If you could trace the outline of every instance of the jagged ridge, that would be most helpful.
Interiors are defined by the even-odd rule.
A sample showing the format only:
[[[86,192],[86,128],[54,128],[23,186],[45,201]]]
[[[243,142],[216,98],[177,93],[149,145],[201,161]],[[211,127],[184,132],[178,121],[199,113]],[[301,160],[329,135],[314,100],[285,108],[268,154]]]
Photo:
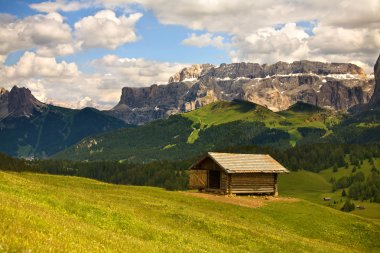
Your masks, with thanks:
[[[326,63],[306,61],[298,61],[291,63],[279,62],[272,65],[262,65],[255,63],[244,63],[222,64],[216,68],[210,64],[196,65],[185,68],[171,77],[167,85],[154,85],[142,88],[133,88],[127,87],[123,88],[120,103],[107,113],[133,124],[143,124],[152,120],[169,117],[169,115],[190,111],[219,100],[231,101],[235,99],[240,99],[256,103],[275,111],[284,110],[296,102],[300,101],[322,107],[327,107],[338,110],[346,110],[354,105],[367,103],[373,91],[374,81],[373,76],[367,76],[361,68],[353,64],[339,63]]]

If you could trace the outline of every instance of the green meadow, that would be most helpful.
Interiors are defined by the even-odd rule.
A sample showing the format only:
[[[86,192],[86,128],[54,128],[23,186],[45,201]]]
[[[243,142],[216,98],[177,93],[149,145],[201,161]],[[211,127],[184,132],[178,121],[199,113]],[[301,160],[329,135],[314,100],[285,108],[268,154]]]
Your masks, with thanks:
[[[331,168],[315,173],[303,170],[284,175],[279,175],[279,190],[282,196],[285,196],[301,198],[315,203],[339,209],[343,206],[346,198],[342,197],[342,190],[340,189],[332,193],[332,185],[329,180],[334,177],[334,178],[338,179],[344,176],[348,176],[352,173],[353,165],[349,165],[348,168],[340,167],[335,173]],[[368,201],[354,201],[355,205],[360,205],[365,207],[364,211],[357,209],[351,212],[352,213],[368,218],[380,223],[380,203],[372,203]],[[366,177],[371,173],[371,167],[367,159],[363,163],[355,172],[363,172]],[[373,162],[378,169],[380,166],[380,159],[376,158]],[[323,201],[324,196],[332,198],[332,201]],[[333,204],[335,200],[337,203]]]
[[[251,208],[216,202],[190,196],[180,192],[167,191],[160,188],[114,185],[83,178],[42,174],[0,172],[0,251],[11,252],[281,252],[380,252],[380,224],[353,214],[349,214],[305,200],[293,202],[269,202],[260,208]],[[280,181],[280,189],[287,194],[298,190],[289,188],[287,193],[284,188],[286,185],[285,178]],[[302,173],[295,172],[286,176],[302,178]],[[324,188],[317,183],[311,187],[317,192]],[[312,181],[301,183],[307,187]]]

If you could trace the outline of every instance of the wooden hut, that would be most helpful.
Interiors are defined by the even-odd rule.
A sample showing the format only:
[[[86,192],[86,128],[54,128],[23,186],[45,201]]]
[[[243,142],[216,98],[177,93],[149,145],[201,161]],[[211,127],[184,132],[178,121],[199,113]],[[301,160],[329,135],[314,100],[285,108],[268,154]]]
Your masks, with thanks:
[[[190,172],[189,188],[224,194],[267,194],[278,195],[277,180],[278,173],[288,173],[290,172],[269,155],[259,154],[242,154],[222,153],[210,152],[189,168]]]

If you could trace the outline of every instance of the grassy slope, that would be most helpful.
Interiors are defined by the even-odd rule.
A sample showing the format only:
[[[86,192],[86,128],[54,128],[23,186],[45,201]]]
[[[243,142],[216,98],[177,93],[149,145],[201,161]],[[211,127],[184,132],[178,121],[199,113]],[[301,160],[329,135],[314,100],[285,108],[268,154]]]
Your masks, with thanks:
[[[127,252],[273,252],[366,252],[380,250],[380,226],[357,216],[341,212],[305,201],[292,203],[286,202],[271,203],[263,207],[253,209],[199,199],[176,192],[168,192],[158,188],[123,186],[112,185],[81,178],[21,173],[0,173],[0,251],[23,251],[21,250],[64,252],[89,252],[104,251]]]
[[[350,165],[348,169],[343,168],[338,168],[338,172],[333,172],[332,169],[327,169],[317,173],[306,171],[302,171],[292,172],[286,175],[280,175],[279,180],[279,191],[282,196],[288,196],[302,198],[315,203],[328,206],[330,205],[338,210],[344,204],[340,202],[340,198],[344,203],[344,200],[341,196],[341,189],[333,193],[332,190],[332,186],[329,182],[332,176],[338,179],[343,176],[349,176],[352,170],[353,165]],[[352,213],[365,217],[375,219],[379,222],[380,216],[380,204],[378,203],[363,202],[359,201],[354,201],[355,204],[362,205],[367,209],[363,210],[354,210]],[[357,172],[362,171],[366,176],[370,174],[371,167],[366,160]],[[331,197],[333,201],[329,202],[323,201],[323,197]],[[375,165],[380,168],[380,159],[374,159]],[[339,203],[334,206],[332,202],[336,199]]]
[[[235,121],[242,120],[254,122],[255,121],[260,121],[264,123],[268,126],[272,125],[272,122],[276,123],[283,118],[270,110],[258,105],[252,103],[240,101],[239,103],[222,101],[219,101],[190,112],[181,115],[190,119],[195,123],[200,123],[202,129],[214,125],[218,125]]]
[[[188,159],[199,155],[207,151],[222,148],[218,146],[228,143],[232,145],[247,145],[252,144],[248,139],[259,135],[260,123],[265,130],[276,129],[290,134],[290,138],[282,140],[289,146],[289,142],[293,145],[303,136],[296,130],[300,127],[316,128],[328,130],[328,124],[334,121],[339,121],[340,115],[309,105],[299,103],[287,110],[279,113],[273,112],[261,106],[244,101],[232,102],[219,101],[190,112],[175,116],[165,120],[159,120],[134,129],[124,129],[101,135],[87,138],[78,144],[54,156],[57,159],[75,159],[79,160],[88,159],[126,159],[137,162],[159,159]],[[231,128],[236,130],[238,135],[243,137],[242,143],[237,140],[228,140],[225,133],[231,133]],[[265,131],[262,140],[266,140],[265,136],[274,136]],[[96,139],[97,145],[90,144]],[[211,137],[203,144],[207,136]],[[232,126],[233,121],[237,124]],[[180,158],[177,154],[183,155]],[[218,144],[222,140],[226,140]]]
[[[181,115],[195,122],[193,125],[200,124],[200,130],[210,126],[223,124],[234,121],[263,122],[268,128],[275,128],[287,131],[294,135],[299,136],[299,133],[295,133],[298,127],[313,127],[327,130],[327,124],[338,123],[340,116],[331,111],[328,111],[311,105],[305,104],[299,102],[288,109],[277,113],[266,108],[249,102],[241,101],[238,103],[232,102],[220,101]]]

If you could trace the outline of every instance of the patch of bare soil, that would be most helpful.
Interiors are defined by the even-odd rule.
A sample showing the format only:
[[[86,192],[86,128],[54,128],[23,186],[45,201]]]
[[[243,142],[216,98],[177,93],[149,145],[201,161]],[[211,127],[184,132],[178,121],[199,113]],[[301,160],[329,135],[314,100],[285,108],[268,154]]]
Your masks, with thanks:
[[[256,208],[262,206],[263,206],[267,203],[274,202],[296,202],[300,199],[285,197],[262,196],[239,196],[231,195],[233,196],[225,195],[218,195],[210,193],[188,192],[184,192],[184,194],[185,194],[205,199],[220,202],[232,204],[245,207]]]

